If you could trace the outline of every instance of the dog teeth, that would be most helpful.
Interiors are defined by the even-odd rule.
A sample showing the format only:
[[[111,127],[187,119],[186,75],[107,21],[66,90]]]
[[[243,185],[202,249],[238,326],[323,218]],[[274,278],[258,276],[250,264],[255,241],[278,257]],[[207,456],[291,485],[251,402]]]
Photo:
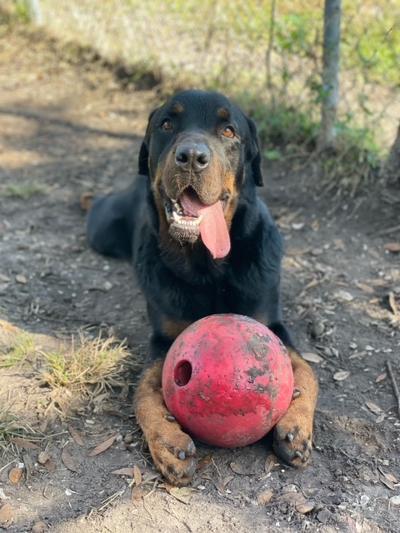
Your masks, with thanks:
[[[192,220],[188,220],[184,218],[179,214],[175,211],[173,211],[172,216],[174,221],[180,225],[187,226],[192,226],[190,227],[198,226],[200,223],[202,218],[201,216],[196,218]]]

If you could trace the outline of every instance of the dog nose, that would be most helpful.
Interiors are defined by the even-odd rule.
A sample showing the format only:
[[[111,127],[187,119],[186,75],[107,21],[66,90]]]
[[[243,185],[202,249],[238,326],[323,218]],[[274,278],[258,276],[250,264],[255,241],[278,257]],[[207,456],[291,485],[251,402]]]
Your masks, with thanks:
[[[206,144],[202,143],[192,143],[188,144],[182,144],[177,147],[175,155],[175,159],[177,166],[178,166],[185,170],[191,170],[200,171],[205,169],[209,165],[211,156],[210,150]]]

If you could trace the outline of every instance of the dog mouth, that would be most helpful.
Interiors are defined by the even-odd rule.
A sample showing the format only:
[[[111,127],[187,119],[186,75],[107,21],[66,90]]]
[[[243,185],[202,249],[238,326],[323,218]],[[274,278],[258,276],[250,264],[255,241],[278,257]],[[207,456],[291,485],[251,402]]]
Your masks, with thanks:
[[[228,203],[229,197],[228,193],[223,193],[220,198],[213,204],[204,204],[196,192],[192,187],[188,187],[180,195],[177,199],[171,199],[164,194],[164,203],[166,218],[169,224],[169,232],[171,236],[182,244],[188,243],[193,244],[200,238],[214,259],[223,258],[229,253],[230,247],[230,240],[229,233],[225,217],[225,211]]]

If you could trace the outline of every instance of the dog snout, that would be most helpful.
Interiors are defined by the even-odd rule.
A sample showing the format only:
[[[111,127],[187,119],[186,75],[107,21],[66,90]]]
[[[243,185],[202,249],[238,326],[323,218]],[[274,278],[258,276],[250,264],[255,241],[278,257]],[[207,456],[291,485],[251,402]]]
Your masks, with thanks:
[[[175,161],[177,166],[184,170],[188,171],[192,170],[198,172],[203,170],[208,167],[211,159],[211,152],[208,146],[204,143],[191,142],[193,143],[183,143],[178,146],[175,153]]]

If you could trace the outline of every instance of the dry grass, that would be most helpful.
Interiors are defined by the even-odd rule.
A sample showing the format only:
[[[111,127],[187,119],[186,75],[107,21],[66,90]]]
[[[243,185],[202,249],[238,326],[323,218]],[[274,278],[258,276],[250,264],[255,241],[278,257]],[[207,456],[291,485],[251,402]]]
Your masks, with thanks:
[[[0,409],[0,454],[3,455],[10,452],[10,450],[13,446],[12,440],[16,438],[23,438],[29,440],[30,442],[38,440],[40,436],[29,424],[28,422],[22,420],[20,416],[18,416],[12,412],[12,408],[8,405],[3,404]],[[0,397],[0,402],[4,401],[4,399]]]
[[[124,384],[123,376],[127,369],[127,361],[129,354],[124,344],[116,341],[113,337],[106,339],[88,339],[81,335],[77,339],[73,339],[67,351],[40,351],[40,356],[47,370],[42,375],[43,379],[54,389],[59,388],[65,388],[74,393],[85,395],[96,395],[117,386],[121,388]]]
[[[48,392],[46,414],[54,409],[63,417],[99,397],[105,398],[116,387],[127,387],[127,374],[135,368],[136,361],[123,342],[118,341],[113,337],[105,339],[99,338],[93,339],[81,333],[70,339],[61,340],[53,337],[31,333],[0,320],[0,370],[14,372],[18,375],[29,374],[31,382],[46,386]],[[11,388],[8,396],[17,397],[19,392]],[[42,388],[44,396],[46,392],[46,388]]]
[[[11,343],[9,341],[7,344],[3,343],[0,336],[0,369],[5,368],[10,368],[22,365],[27,360],[29,356],[33,355],[35,351],[35,345],[33,336],[27,332],[21,331],[16,334]]]

